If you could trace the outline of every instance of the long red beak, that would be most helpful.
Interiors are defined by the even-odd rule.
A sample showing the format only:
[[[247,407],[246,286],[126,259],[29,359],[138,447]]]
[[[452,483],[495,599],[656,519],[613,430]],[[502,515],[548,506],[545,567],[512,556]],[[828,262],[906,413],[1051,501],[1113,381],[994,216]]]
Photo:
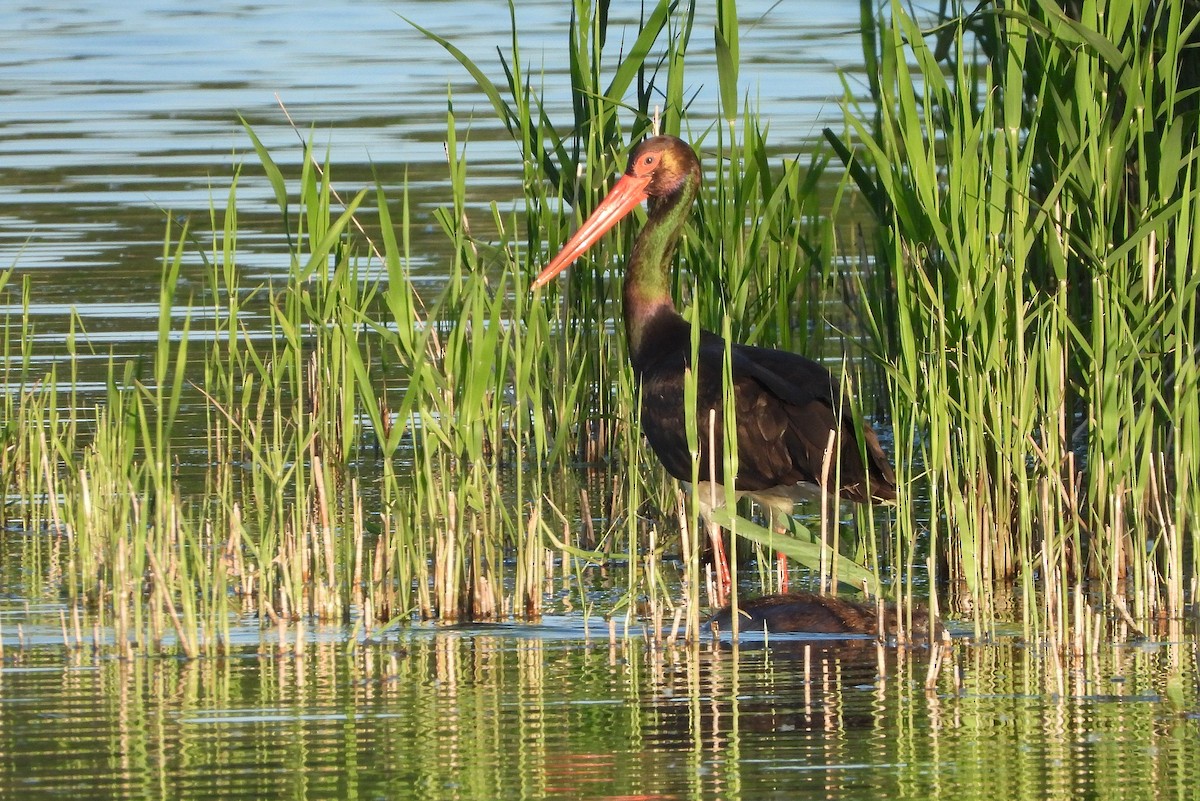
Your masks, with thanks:
[[[651,175],[637,176],[627,174],[622,176],[590,216],[532,283],[531,288],[536,289],[542,287],[582,255],[606,232],[648,198],[646,188],[651,179]]]

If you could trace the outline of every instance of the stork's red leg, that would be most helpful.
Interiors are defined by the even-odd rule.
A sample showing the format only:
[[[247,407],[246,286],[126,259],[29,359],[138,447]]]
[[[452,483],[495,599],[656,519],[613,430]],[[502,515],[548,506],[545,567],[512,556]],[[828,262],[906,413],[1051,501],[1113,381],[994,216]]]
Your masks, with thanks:
[[[731,574],[724,546],[720,527],[710,524],[708,525],[713,554],[713,559],[717,576],[716,599],[717,605],[721,607],[726,606],[731,589]]]

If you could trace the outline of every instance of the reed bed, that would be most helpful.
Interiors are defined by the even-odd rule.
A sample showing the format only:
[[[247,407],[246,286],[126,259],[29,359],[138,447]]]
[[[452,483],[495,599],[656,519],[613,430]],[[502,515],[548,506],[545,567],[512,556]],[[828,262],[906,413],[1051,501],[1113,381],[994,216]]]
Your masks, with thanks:
[[[121,655],[167,646],[193,657],[226,648],[231,622],[250,614],[277,635],[277,648],[304,652],[307,628],[322,621],[351,622],[362,637],[412,617],[448,621],[540,617],[557,569],[585,610],[593,606],[585,588],[593,565],[626,564],[629,580],[606,613],[624,614],[627,626],[647,607],[660,620],[676,617],[661,564],[666,539],[642,518],[644,486],[604,480],[591,495],[567,467],[608,462],[616,441],[631,465],[648,461],[639,437],[623,421],[633,389],[610,351],[602,307],[586,317],[570,317],[560,306],[531,303],[528,288],[530,246],[550,218],[559,232],[570,228],[555,187],[528,199],[537,214],[494,212],[492,221],[471,221],[466,211],[467,162],[450,102],[447,121],[448,206],[436,216],[453,248],[445,289],[435,298],[421,298],[410,277],[408,193],[395,205],[380,186],[343,200],[309,142],[300,176],[287,176],[248,125],[246,132],[278,205],[288,271],[283,282],[245,288],[237,254],[239,174],[210,220],[212,246],[197,252],[191,231],[171,229],[164,247],[157,347],[140,359],[111,358],[106,392],[91,405],[60,400],[76,386],[57,372],[34,376],[28,349],[34,333],[27,316],[5,329],[5,526],[51,538],[56,590],[88,610]],[[179,452],[180,410],[203,409],[203,456]],[[578,57],[597,62],[577,77],[598,76],[602,46],[591,15],[576,26]],[[181,269],[199,257],[206,282],[200,297],[179,297]],[[501,241],[484,245],[470,234],[471,223],[493,222]],[[379,234],[367,238],[358,220],[371,200]],[[643,64],[626,58],[617,70],[627,85]],[[647,48],[665,28],[666,5],[644,40]],[[625,88],[621,85],[595,113],[610,116]],[[200,470],[202,489],[182,478],[183,462]],[[87,639],[78,626],[64,635],[75,648]]]
[[[896,533],[909,547],[927,537],[931,562],[981,628],[997,617],[997,589],[1016,587],[1027,635],[1064,631],[1074,597],[1086,596],[1114,614],[1139,620],[1181,616],[1197,582],[1197,355],[1196,213],[1196,55],[1188,44],[1197,23],[1182,3],[1143,2],[1046,4],[1017,1],[969,10],[957,2],[924,30],[899,2],[878,19],[870,3],[862,4],[873,110],[847,100],[844,133],[826,132],[875,221],[873,283],[863,288],[862,314],[877,353],[886,360],[903,487]],[[919,520],[915,499],[928,495],[930,516]]]
[[[849,299],[873,360],[843,362],[848,388],[856,397],[881,364],[903,493],[895,515],[823,507],[788,539],[725,513],[764,590],[776,586],[769,553],[782,546],[825,588],[845,581],[894,595],[951,587],[951,608],[989,631],[1005,613],[999,600],[1015,592],[1029,636],[1096,644],[1092,600],[1132,621],[1179,616],[1196,585],[1197,388],[1194,97],[1160,54],[1188,63],[1186,21],[1167,4],[1131,4],[1120,18],[1015,6],[954,16],[926,35],[897,3],[881,18],[862,5],[874,107],[848,104],[845,128],[822,154],[776,162],[757,112],[739,94],[736,4],[719,2],[714,33],[722,119],[692,130],[684,87],[696,5],[662,2],[647,9],[639,37],[625,48],[608,38],[607,3],[577,2],[569,42],[575,117],[564,130],[551,121],[522,62],[516,26],[497,81],[436,31],[425,31],[471,74],[512,136],[526,194],[514,209],[468,210],[469,164],[450,97],[447,112],[447,203],[435,217],[451,246],[444,289],[424,298],[412,279],[408,189],[390,197],[383,181],[344,199],[310,140],[299,175],[286,174],[247,124],[257,163],[211,211],[207,246],[190,230],[171,228],[164,243],[157,346],[141,358],[110,357],[103,396],[82,396],[71,359],[36,371],[28,293],[0,274],[9,305],[4,346],[3,531],[22,530],[34,580],[85,609],[122,655],[163,647],[194,657],[227,648],[232,622],[253,615],[271,648],[303,653],[315,623],[352,624],[357,642],[403,620],[538,619],[552,597],[625,627],[646,619],[650,638],[698,637],[706,584],[695,503],[660,468],[638,432],[638,400],[616,321],[620,272],[633,232],[627,229],[544,298],[530,296],[529,279],[602,196],[630,147],[654,126],[696,141],[711,168],[681,252],[677,302],[694,323],[743,342],[858,357],[858,337],[827,339],[827,301]],[[276,201],[286,278],[245,287],[238,252],[238,186],[261,171]],[[839,225],[846,205],[822,213],[818,183],[835,157],[869,213],[872,256],[861,258]],[[590,590],[599,572],[627,567],[602,604]],[[204,289],[182,298],[180,272],[201,265]],[[87,637],[76,613],[63,638],[81,648]],[[181,446],[182,430],[198,424],[203,446]],[[704,420],[689,420],[689,438],[705,437]]]

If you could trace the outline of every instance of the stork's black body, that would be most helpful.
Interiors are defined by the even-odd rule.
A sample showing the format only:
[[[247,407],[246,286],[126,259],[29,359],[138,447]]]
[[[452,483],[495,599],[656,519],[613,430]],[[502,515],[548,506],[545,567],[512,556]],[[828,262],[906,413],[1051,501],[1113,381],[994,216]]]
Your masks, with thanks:
[[[734,482],[735,491],[793,499],[821,483],[824,472],[839,481],[838,491],[846,499],[859,502],[892,500],[895,496],[894,476],[873,431],[863,426],[867,466],[865,470],[849,412],[836,400],[841,392],[830,372],[816,362],[791,352],[734,344],[731,356],[738,449],[738,473]],[[662,307],[647,322],[642,346],[631,352],[632,365],[642,392],[642,428],[651,446],[670,474],[684,482],[692,479],[692,460],[686,437],[684,383],[691,360],[691,326],[673,308]],[[712,439],[719,449],[724,440],[722,385],[726,345],[720,336],[702,330],[697,355],[697,420],[702,427],[700,479],[715,478],[717,484],[726,485],[721,454],[710,464],[708,421],[710,408],[717,412]],[[827,461],[831,430],[837,432],[832,443],[836,457]]]
[[[685,379],[692,358],[691,327],[674,308],[670,292],[669,266],[701,182],[701,168],[692,147],[675,137],[661,136],[648,139],[632,151],[626,172],[592,214],[533,283],[535,288],[548,282],[581,255],[622,218],[643,202],[648,202],[648,219],[630,254],[623,289],[623,312],[632,364],[642,395],[642,429],[655,452],[671,475],[686,482],[692,479],[692,456],[686,440]],[[895,477],[873,431],[863,424],[861,446],[852,418],[841,401],[840,386],[825,368],[810,359],[789,352],[735,344],[731,351],[738,447],[738,473],[732,484],[737,494],[751,493],[775,509],[790,509],[794,501],[825,481],[838,483],[825,489],[855,502],[886,501],[896,498]],[[726,485],[722,455],[708,453],[710,409],[717,412],[713,443],[723,447],[723,376],[726,344],[720,336],[701,331],[696,371],[697,405],[694,416],[701,429],[700,479]]]

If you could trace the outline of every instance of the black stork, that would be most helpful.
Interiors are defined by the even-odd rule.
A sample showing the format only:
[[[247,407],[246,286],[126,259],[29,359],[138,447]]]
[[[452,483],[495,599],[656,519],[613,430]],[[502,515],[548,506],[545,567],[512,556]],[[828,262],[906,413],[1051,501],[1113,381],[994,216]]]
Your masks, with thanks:
[[[692,458],[685,435],[684,376],[691,365],[691,325],[675,309],[670,292],[670,265],[701,182],[701,166],[691,146],[674,136],[655,136],[644,141],[631,152],[626,172],[559,253],[534,280],[533,289],[545,285],[597,242],[602,235],[646,200],[649,214],[629,257],[623,288],[623,313],[632,367],[642,396],[642,427],[646,438],[669,473],[684,483],[692,479]],[[790,514],[797,499],[812,496],[824,476],[838,476],[840,497],[855,502],[889,502],[896,497],[895,475],[873,431],[863,424],[861,446],[833,375],[819,363],[792,352],[734,344],[731,353],[738,449],[738,471],[734,481],[734,493],[752,495],[771,510]],[[719,450],[723,442],[722,389],[726,343],[718,334],[701,331],[696,366],[697,398],[696,420],[702,427],[699,475],[725,484],[722,453],[713,454],[708,444],[710,410],[716,410],[713,441]],[[714,542],[721,596],[728,587],[728,570],[718,538]],[[699,488],[702,508],[709,493]]]

